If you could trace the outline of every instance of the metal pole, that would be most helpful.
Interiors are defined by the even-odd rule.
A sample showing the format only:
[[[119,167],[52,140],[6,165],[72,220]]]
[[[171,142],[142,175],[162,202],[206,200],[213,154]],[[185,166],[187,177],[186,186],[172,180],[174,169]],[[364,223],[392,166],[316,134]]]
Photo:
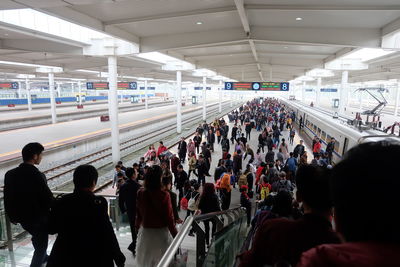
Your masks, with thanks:
[[[50,99],[51,106],[52,124],[58,123],[57,122],[56,108],[55,97],[54,78],[54,73],[50,72],[48,74],[49,83]]]
[[[177,133],[179,133],[179,135],[182,131],[181,126],[182,128],[181,122],[182,124],[181,117],[181,106],[182,106],[181,102],[182,86],[181,75],[181,71],[178,70],[176,74],[177,80],[177,89],[176,87],[177,93]]]
[[[345,113],[345,109],[347,105],[347,99],[346,101],[347,91],[348,75],[348,71],[343,71],[342,74],[341,87],[340,92],[339,109],[339,113],[343,114]]]
[[[145,109],[148,109],[148,93],[147,86],[148,88],[147,84],[147,80],[144,81],[145,93],[144,91],[145,97]]]
[[[203,110],[202,117],[205,122],[206,118],[206,78],[204,75],[203,80]]]
[[[108,56],[108,68],[109,90],[109,111],[111,126],[111,133],[112,155],[112,159],[114,165],[120,160],[120,153],[119,134],[118,111],[118,106],[117,83],[117,56]]]
[[[321,77],[320,77],[318,78],[317,79],[316,97],[316,101],[315,106],[318,106],[316,107],[320,106],[320,93],[322,81]]]
[[[31,111],[32,111],[32,103],[31,98],[30,85],[28,80],[27,77],[25,81],[27,96],[28,110]]]
[[[219,113],[223,112],[222,111],[222,95],[223,91],[222,86],[222,80],[220,80],[219,83]]]
[[[396,93],[395,108],[394,115],[397,116],[398,116],[399,103],[400,97],[400,81],[398,81],[398,85]]]
[[[78,81],[78,85],[79,97],[79,105],[82,105],[82,86],[81,81]]]

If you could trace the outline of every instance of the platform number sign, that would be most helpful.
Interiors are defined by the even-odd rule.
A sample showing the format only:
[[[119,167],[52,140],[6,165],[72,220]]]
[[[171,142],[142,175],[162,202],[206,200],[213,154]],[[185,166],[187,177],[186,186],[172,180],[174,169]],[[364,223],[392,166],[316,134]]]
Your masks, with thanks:
[[[225,90],[233,90],[233,83],[231,82],[225,82]]]
[[[16,82],[11,82],[11,89],[19,89],[19,84]]]
[[[252,90],[258,91],[259,89],[260,91],[261,86],[259,82],[253,82],[252,85]]]
[[[285,82],[282,82],[281,85],[281,89],[280,87],[281,91],[289,91],[289,83]]]
[[[134,90],[138,89],[137,88],[137,83],[135,82],[129,82],[129,89]]]
[[[93,82],[87,82],[86,85],[87,89],[90,90],[94,89],[93,84]]]

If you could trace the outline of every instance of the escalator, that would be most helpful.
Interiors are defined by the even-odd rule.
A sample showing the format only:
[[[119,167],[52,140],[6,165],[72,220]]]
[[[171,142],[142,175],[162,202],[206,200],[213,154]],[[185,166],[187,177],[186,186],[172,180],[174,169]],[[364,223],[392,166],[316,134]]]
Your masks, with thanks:
[[[245,209],[239,207],[223,211],[188,217],[180,229],[178,234],[174,239],[170,246],[160,261],[157,267],[180,266],[215,266],[220,267],[235,266],[236,255],[240,252],[248,234],[247,218]],[[213,220],[216,225],[216,231],[212,236],[209,246],[206,246],[206,239],[203,221]],[[185,249],[183,245],[188,238],[188,235],[192,226],[196,236],[194,246],[191,252]]]

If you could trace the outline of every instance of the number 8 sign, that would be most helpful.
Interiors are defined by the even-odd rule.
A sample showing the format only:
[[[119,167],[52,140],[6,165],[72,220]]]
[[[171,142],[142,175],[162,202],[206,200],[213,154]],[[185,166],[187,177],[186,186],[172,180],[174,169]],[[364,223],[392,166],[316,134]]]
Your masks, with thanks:
[[[280,87],[281,91],[289,91],[289,83],[281,83],[281,89]]]

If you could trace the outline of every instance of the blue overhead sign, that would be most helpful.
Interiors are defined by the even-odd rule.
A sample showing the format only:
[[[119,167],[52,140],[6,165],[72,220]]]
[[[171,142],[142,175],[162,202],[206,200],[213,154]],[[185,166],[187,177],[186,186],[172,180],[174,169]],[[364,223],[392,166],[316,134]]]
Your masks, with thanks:
[[[305,89],[305,92],[313,92],[315,90],[313,89]]]
[[[320,92],[336,92],[339,90],[336,88],[322,88],[321,87]]]

